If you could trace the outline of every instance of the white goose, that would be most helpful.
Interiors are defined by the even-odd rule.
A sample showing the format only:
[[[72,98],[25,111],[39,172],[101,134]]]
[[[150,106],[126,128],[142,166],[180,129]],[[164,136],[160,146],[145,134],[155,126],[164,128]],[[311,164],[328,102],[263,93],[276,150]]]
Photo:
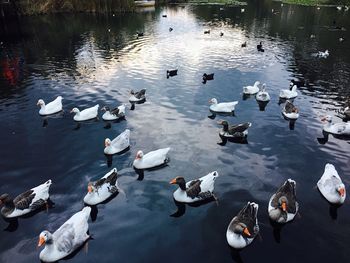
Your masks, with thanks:
[[[0,205],[4,204],[4,206],[1,210],[2,215],[7,218],[12,218],[24,215],[29,213],[40,208],[47,203],[48,198],[49,200],[49,189],[53,181],[49,180],[48,181],[21,194],[16,197],[17,198],[12,199],[8,194],[4,194],[0,196]]]
[[[337,204],[339,205],[344,203],[346,197],[346,193],[345,186],[342,181],[335,168],[334,165],[327,163],[325,166],[324,172],[322,176],[318,182],[317,181],[317,186],[321,193],[327,200],[329,202],[333,204]]]
[[[69,255],[82,245],[83,245],[85,241],[89,239],[89,235],[87,234],[88,228],[88,219],[90,215],[91,209],[90,207],[84,207],[83,209],[75,214],[68,220],[58,229],[52,234],[46,230],[40,233],[38,245],[39,247],[45,244],[44,249],[40,253],[39,257],[41,261],[48,262],[54,262],[64,258]]]
[[[341,135],[350,136],[350,123],[332,123],[332,116],[328,115],[324,117],[320,120],[327,123],[323,126],[323,130],[326,132],[337,135]]]
[[[293,179],[288,179],[277,191],[270,199],[269,203],[268,208],[269,217],[274,221],[278,223],[286,223],[294,219],[294,218],[297,213],[299,208],[299,204],[296,200],[296,183]]]
[[[259,233],[259,227],[257,217],[258,209],[259,205],[253,202],[248,202],[245,206],[232,220],[229,225],[227,229],[226,236],[227,241],[230,246],[236,249],[241,249],[245,247],[250,244]]]
[[[243,87],[243,94],[250,95],[251,95],[255,94],[259,92],[260,82],[258,81],[256,81],[253,86],[247,86]]]
[[[265,82],[262,86],[261,90],[256,94],[256,99],[257,101],[266,102],[270,101],[270,96],[268,92],[266,90],[266,86]]]
[[[219,103],[218,102],[216,98],[211,98],[213,99],[209,100],[209,103],[211,103],[210,110],[214,112],[218,112],[227,113],[233,112],[235,109],[235,107],[238,103],[238,101],[229,102],[225,102]]]
[[[279,94],[280,98],[285,99],[292,99],[297,97],[298,96],[297,89],[297,85],[294,85],[291,90],[289,89],[282,89]]]
[[[299,115],[299,111],[297,107],[295,107],[293,103],[288,100],[287,101],[282,111],[282,113],[287,119],[294,120],[298,119]]]
[[[92,107],[88,108],[87,108],[81,111],[77,108],[73,108],[71,112],[71,113],[75,113],[74,117],[72,118],[76,121],[84,121],[96,118],[98,116],[98,112],[99,104],[98,104]]]
[[[136,102],[141,102],[145,100],[146,99],[145,92],[146,94],[146,89],[141,89],[140,91],[136,92],[132,90],[130,91],[130,95],[129,100],[132,104],[134,102],[138,103]]]
[[[114,168],[112,170],[105,175],[100,179],[94,182],[89,182],[88,185],[88,192],[85,196],[84,198],[84,202],[88,205],[96,205],[106,200],[118,191],[117,180],[117,170],[118,169]]]
[[[329,51],[327,50],[323,51],[325,52],[320,51],[317,53],[316,54],[317,57],[322,58],[327,58],[329,55]]]
[[[57,113],[61,111],[62,111],[63,106],[62,105],[62,98],[63,97],[59,96],[54,100],[46,105],[43,99],[39,99],[37,103],[37,105],[41,107],[39,111],[39,114],[44,116],[45,115],[49,115]]]
[[[111,155],[119,153],[123,151],[129,147],[130,145],[130,139],[129,141],[130,135],[130,131],[131,130],[127,129],[119,135],[114,139],[112,141],[108,138],[105,139],[105,144],[104,153],[108,155]]]
[[[105,112],[102,116],[102,119],[106,121],[109,121],[116,120],[125,116],[125,108],[126,108],[125,104],[123,104],[119,106],[118,107],[111,110],[106,106],[101,109],[102,110],[106,111]]]
[[[144,155],[142,151],[137,151],[136,157],[133,163],[133,166],[137,169],[147,169],[159,166],[167,162],[168,162],[168,157],[167,155],[170,149],[170,147],[166,148],[160,149],[153,151],[150,152]]]
[[[213,195],[215,179],[219,176],[217,171],[214,171],[198,179],[192,180],[186,183],[184,177],[177,177],[170,181],[170,184],[177,184],[179,187],[173,194],[174,199],[179,202],[187,203],[191,203],[208,199],[215,196]]]

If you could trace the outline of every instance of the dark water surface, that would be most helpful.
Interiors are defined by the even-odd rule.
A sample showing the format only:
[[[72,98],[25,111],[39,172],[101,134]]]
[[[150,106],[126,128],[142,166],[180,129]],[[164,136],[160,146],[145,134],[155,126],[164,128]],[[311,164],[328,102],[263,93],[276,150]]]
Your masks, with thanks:
[[[119,186],[125,191],[106,204],[98,205],[98,211],[89,222],[93,240],[89,241],[87,254],[83,249],[68,262],[343,262],[348,262],[348,246],[350,242],[350,219],[349,196],[342,208],[334,209],[323,199],[315,187],[327,161],[334,164],[347,187],[350,183],[349,140],[340,140],[330,136],[328,143],[320,144],[316,138],[323,136],[320,117],[327,113],[334,115],[350,97],[350,14],[333,8],[298,7],[276,3],[258,1],[249,3],[243,14],[238,6],[219,10],[220,6],[172,6],[121,16],[65,15],[26,17],[20,21],[20,32],[15,23],[8,25],[9,36],[1,38],[0,115],[0,193],[7,192],[14,196],[49,179],[53,180],[50,194],[55,207],[26,218],[20,218],[17,225],[0,220],[0,262],[38,262],[37,236],[44,229],[54,231],[73,214],[82,208],[88,181],[98,179],[115,166],[120,173]],[[215,170],[221,175],[216,182],[216,194],[220,203],[213,202],[197,207],[186,206],[182,217],[171,217],[178,210],[171,195],[176,188],[167,182],[179,174],[189,180],[200,177]],[[127,102],[129,90],[147,88],[147,102],[126,113],[126,120],[108,125],[101,120],[84,123],[78,127],[68,112],[75,106],[82,108],[99,104],[112,106]],[[229,222],[248,200],[258,202],[261,237],[239,254],[229,248],[225,235]],[[281,229],[274,229],[268,220],[267,207],[270,196],[288,177],[296,180],[301,215]],[[292,131],[280,113],[284,104],[278,105],[279,89],[287,88],[292,78],[308,80],[309,86],[300,90],[295,102],[302,112]],[[161,170],[146,171],[142,181],[131,167],[137,150],[149,151],[170,146],[170,164]],[[216,123],[221,117],[232,123],[252,121],[247,144],[228,143],[224,146],[217,145],[219,128]],[[105,137],[114,138],[126,128],[131,129],[131,147],[128,152],[114,157],[110,168],[103,152]],[[242,99],[242,86],[253,84],[256,79],[266,83],[272,99],[264,111],[260,111],[254,98]],[[64,114],[44,119],[39,116],[36,103],[39,98],[49,101],[59,95],[63,96]],[[239,100],[234,116],[218,116],[213,120],[209,118],[208,100],[214,97],[221,101]],[[201,77],[204,72],[215,72],[215,79],[202,85]],[[329,49],[331,55],[326,59],[314,58],[312,53]],[[166,70],[178,68],[178,76],[166,79]],[[256,43],[263,41],[265,53],[256,53]],[[334,18],[337,24],[349,30],[343,31],[332,28]],[[144,31],[146,36],[136,39],[136,31]],[[202,31],[211,28],[211,35],[204,35]],[[347,40],[343,43],[338,42],[339,36]],[[247,48],[240,47],[247,40]]]

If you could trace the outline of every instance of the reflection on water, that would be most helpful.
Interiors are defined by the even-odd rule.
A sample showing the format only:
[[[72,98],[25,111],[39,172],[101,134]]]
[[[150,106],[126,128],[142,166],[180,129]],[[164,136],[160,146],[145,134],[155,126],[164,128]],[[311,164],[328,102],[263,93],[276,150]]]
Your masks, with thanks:
[[[2,139],[0,143],[0,193],[18,194],[48,179],[52,179],[51,198],[56,205],[46,212],[42,211],[28,218],[21,218],[11,225],[0,219],[0,229],[7,229],[0,234],[0,262],[37,262],[39,250],[34,249],[38,234],[45,229],[54,231],[73,214],[82,208],[87,182],[98,174],[105,174],[113,164],[123,176],[118,179],[128,198],[116,198],[107,203],[96,206],[91,214],[90,231],[94,238],[89,244],[89,252],[75,254],[68,262],[110,262],[114,261],[155,262],[162,258],[169,262],[254,262],[263,257],[270,262],[297,262],[301,260],[314,262],[347,261],[346,246],[350,241],[348,214],[350,207],[346,204],[338,208],[332,207],[312,189],[322,174],[325,163],[334,163],[346,186],[350,183],[349,160],[350,140],[322,133],[320,117],[328,114],[336,116],[350,98],[350,46],[338,38],[350,39],[350,21],[348,13],[331,8],[298,7],[270,1],[251,0],[242,14],[240,7],[200,6],[169,6],[147,11],[113,16],[64,14],[21,18],[19,31],[16,24],[7,24],[6,39],[0,47],[0,128]],[[222,175],[214,189],[220,203],[211,202],[195,207],[184,205],[174,206],[172,194],[174,190],[167,182],[176,175],[194,179],[215,169]],[[257,240],[246,250],[234,251],[228,247],[225,237],[226,228],[232,218],[248,200],[260,203],[259,218],[262,241]],[[266,210],[269,198],[276,188],[289,177],[297,181],[297,195],[303,215],[281,229],[270,226]],[[86,108],[92,105],[118,105],[128,102],[130,90],[139,90],[147,88],[147,101],[142,104],[132,104],[126,114],[127,121],[107,122],[99,120],[76,124],[68,112],[74,107]],[[148,151],[171,146],[170,162],[166,168],[139,172],[132,168],[133,158],[139,148]],[[280,116],[284,103],[278,96],[281,89],[287,89],[291,80],[300,81],[299,94],[295,101],[302,114],[296,123],[287,122]],[[223,141],[218,145],[220,127],[215,123],[218,117],[233,123],[252,122],[246,141]],[[127,129],[131,129],[131,148],[123,154],[105,158],[103,141]],[[242,87],[257,81],[268,84],[271,101],[266,105],[257,104],[255,97],[242,98]],[[39,97],[47,101],[59,95],[63,96],[64,113],[46,118],[39,117],[36,103]],[[222,101],[239,101],[234,115],[208,114],[210,97]],[[326,50],[330,52],[328,58],[317,58],[311,54]],[[204,72],[216,74],[214,79],[202,84]],[[182,247],[177,257],[168,256],[174,247]],[[166,71],[178,69],[178,76],[167,78]],[[258,52],[256,47],[261,40],[265,52]],[[202,33],[210,28],[210,34]],[[144,32],[139,38],[136,32]]]

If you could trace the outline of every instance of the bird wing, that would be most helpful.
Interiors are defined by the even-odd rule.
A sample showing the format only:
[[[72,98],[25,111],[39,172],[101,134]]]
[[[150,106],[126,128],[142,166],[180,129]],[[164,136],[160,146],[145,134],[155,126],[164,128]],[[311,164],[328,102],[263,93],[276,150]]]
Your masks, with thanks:
[[[17,196],[13,201],[13,204],[14,202],[16,208],[22,210],[27,209],[30,207],[31,203],[35,197],[36,194],[35,194],[33,190],[29,190]]]
[[[201,180],[196,179],[198,180],[192,180],[191,183],[190,181],[186,190],[187,195],[193,199],[197,197],[199,197],[199,195],[201,191],[201,186],[200,188]]]
[[[291,113],[295,111],[295,107],[291,102],[287,101],[285,105],[284,109],[286,113]]]
[[[134,96],[138,99],[139,99],[145,96],[146,90],[147,89],[143,89],[138,92],[136,92]]]
[[[74,227],[72,223],[65,223],[53,234],[55,242],[55,244],[57,248],[60,252],[69,253],[74,249],[74,244],[75,234]]]
[[[229,127],[229,133],[232,134],[239,132],[243,132],[248,129],[251,125],[250,123],[242,123],[244,124],[233,125]]]
[[[113,109],[109,112],[113,115],[118,115],[119,112],[119,108],[117,107]]]
[[[296,213],[297,211],[296,191],[296,185],[294,181],[287,180],[277,191],[274,199],[273,199],[271,204],[275,207],[279,206],[278,205],[278,201],[281,196],[285,196],[287,198],[288,202],[288,212],[291,213]],[[276,206],[273,205],[277,204],[276,205]]]
[[[257,208],[252,203],[248,202],[245,207],[241,210],[235,218],[232,223],[233,223],[232,226],[240,222],[244,223],[247,227],[253,238],[256,234],[257,234],[255,230],[256,229],[257,215]]]

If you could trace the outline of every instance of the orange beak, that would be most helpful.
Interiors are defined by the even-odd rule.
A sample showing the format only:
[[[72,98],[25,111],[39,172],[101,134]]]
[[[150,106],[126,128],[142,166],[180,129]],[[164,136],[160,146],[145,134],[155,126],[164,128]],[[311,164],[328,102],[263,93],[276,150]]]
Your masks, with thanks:
[[[210,103],[212,103],[212,101],[210,100],[207,101]]]
[[[137,160],[141,159],[138,154],[135,156],[136,161]]]
[[[283,212],[287,211],[287,205],[284,201],[281,206],[283,211],[285,211]]]
[[[72,113],[73,113],[73,109],[69,112]]]
[[[346,196],[345,195],[345,188],[341,188],[340,190],[339,188],[339,193],[341,196],[342,197]]]
[[[38,246],[39,247],[43,245],[44,243],[45,245],[45,239],[43,237],[39,237]]]
[[[175,178],[168,183],[172,184],[176,184],[176,178]]]
[[[245,228],[244,227],[243,232],[246,236],[251,237],[251,235],[248,229],[249,228]]]
[[[88,185],[88,191],[89,193],[93,192],[92,186],[90,185]]]

